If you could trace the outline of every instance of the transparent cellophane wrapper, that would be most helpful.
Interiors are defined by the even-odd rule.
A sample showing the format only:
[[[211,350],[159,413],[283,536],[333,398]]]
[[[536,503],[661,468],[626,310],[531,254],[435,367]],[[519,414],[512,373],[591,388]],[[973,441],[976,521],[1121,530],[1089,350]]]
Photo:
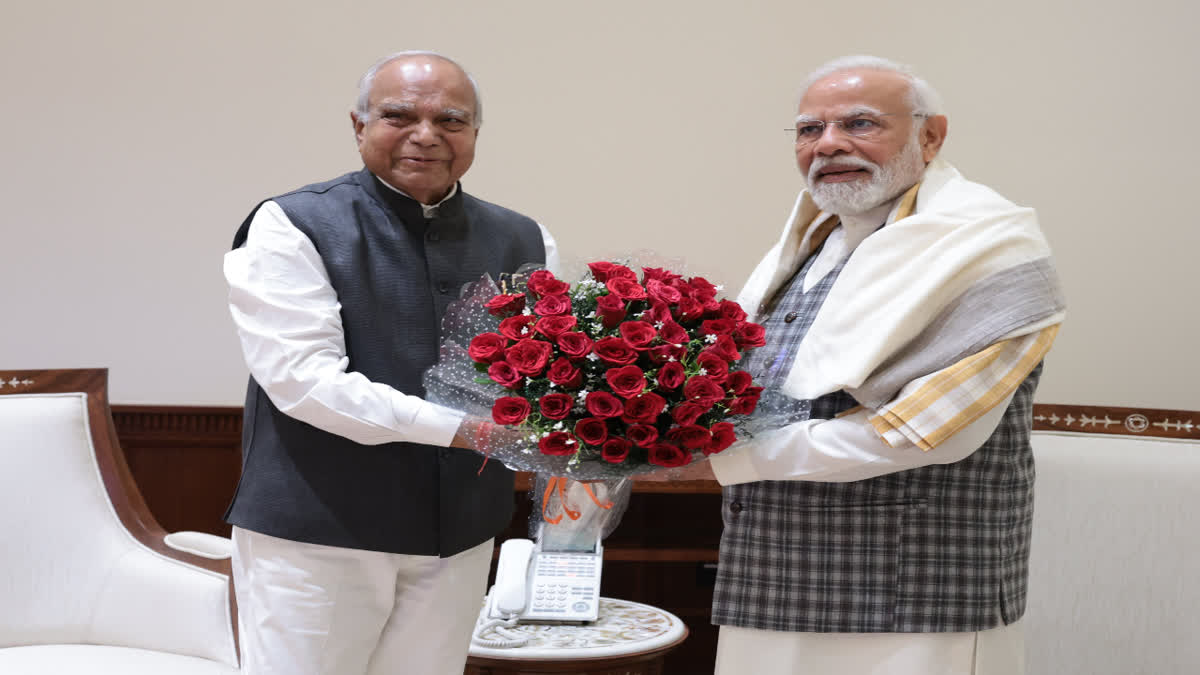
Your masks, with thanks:
[[[662,471],[669,477],[673,470],[654,465],[611,464],[596,457],[568,456],[553,456],[540,453],[537,434],[523,434],[498,426],[492,432],[476,440],[482,461],[499,461],[511,469],[536,473],[536,484],[531,492],[534,502],[530,526],[531,538],[540,539],[547,550],[589,550],[616,527],[628,501],[634,475]],[[459,298],[450,305],[443,320],[439,362],[425,373],[426,400],[482,419],[491,419],[493,404],[505,391],[493,382],[480,383],[481,374],[467,351],[472,339],[481,333],[495,331],[499,320],[487,313],[484,305],[499,293],[518,292],[508,279],[496,281],[486,275],[464,287]],[[777,391],[764,391],[753,414],[725,418],[735,425],[738,442],[724,452],[730,452],[750,438],[806,417],[808,402],[798,402]],[[684,275],[682,261],[662,258],[651,253],[643,252],[620,257],[620,262],[632,268],[662,267]],[[586,263],[570,260],[556,276],[573,285],[587,274]],[[542,266],[526,265],[512,276],[526,276]],[[693,451],[693,462],[705,459],[702,451]],[[551,480],[565,479],[562,491],[557,483],[546,489]]]

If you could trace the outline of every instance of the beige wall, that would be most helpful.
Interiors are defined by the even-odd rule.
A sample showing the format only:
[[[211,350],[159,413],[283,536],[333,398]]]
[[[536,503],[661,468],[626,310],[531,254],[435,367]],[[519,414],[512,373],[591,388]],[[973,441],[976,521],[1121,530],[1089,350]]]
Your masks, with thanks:
[[[634,245],[684,257],[697,269],[735,289],[775,237],[800,184],[783,129],[790,122],[795,85],[808,69],[831,56],[868,51],[911,63],[942,91],[951,117],[946,156],[968,175],[1039,211],[1067,288],[1071,314],[1047,365],[1039,401],[1200,409],[1195,346],[1200,340],[1200,311],[1195,300],[1198,234],[1191,191],[1198,182],[1197,5],[1183,0],[1015,1],[1000,3],[920,0],[910,3],[567,1],[418,3],[197,2],[16,3],[0,25],[0,172],[3,236],[0,240],[0,368],[108,365],[114,401],[230,405],[240,401],[245,373],[224,303],[221,257],[242,217],[261,198],[358,167],[347,114],[358,75],[379,55],[401,48],[437,49],[463,60],[482,83],[487,113],[476,164],[464,181],[469,191],[525,212],[552,228],[568,254],[613,253]]]

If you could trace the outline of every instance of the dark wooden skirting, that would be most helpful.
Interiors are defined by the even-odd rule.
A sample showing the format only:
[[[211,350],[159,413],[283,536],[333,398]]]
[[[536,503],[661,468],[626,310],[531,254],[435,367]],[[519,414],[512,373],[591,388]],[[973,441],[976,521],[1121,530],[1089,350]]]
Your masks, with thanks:
[[[720,486],[709,481],[676,484],[635,483],[634,494],[619,527],[606,539],[603,594],[660,606],[678,615],[689,626],[690,638],[666,657],[664,673],[711,673],[715,656],[716,628],[710,624],[710,608],[720,532]],[[128,405],[111,406],[116,429],[132,473],[152,513],[167,531],[194,530],[228,536],[229,528],[221,519],[234,491],[240,470],[241,408]],[[1200,412],[1172,410],[1040,404],[1034,408],[1034,428],[1040,430],[1200,439]],[[527,536],[531,503],[527,493],[531,484],[530,474],[519,474],[514,501],[517,511],[509,527],[498,539]]]

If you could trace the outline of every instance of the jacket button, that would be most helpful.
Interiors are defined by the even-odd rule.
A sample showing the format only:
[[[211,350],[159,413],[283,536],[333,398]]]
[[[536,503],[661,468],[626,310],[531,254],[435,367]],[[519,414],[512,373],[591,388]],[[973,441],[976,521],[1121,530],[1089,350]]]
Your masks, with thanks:
[[[438,232],[430,230],[427,234],[427,239],[432,242],[437,242],[440,240],[440,236]]]
[[[785,323],[791,323],[798,317],[797,313],[793,312],[789,312],[789,313],[785,315],[784,319]]]
[[[730,503],[729,508],[730,512],[734,514],[739,514],[743,509],[743,505],[739,502],[735,501]]]
[[[440,293],[445,294],[449,291],[449,284],[443,281],[438,283],[438,289]]]

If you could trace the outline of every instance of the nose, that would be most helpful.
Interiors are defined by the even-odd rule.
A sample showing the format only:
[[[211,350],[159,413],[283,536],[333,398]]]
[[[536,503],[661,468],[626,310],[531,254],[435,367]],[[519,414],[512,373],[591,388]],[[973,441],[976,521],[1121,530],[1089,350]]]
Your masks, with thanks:
[[[838,124],[829,123],[825,125],[820,136],[814,144],[813,151],[819,155],[827,156],[842,152],[851,152],[853,148],[849,140],[849,135],[844,132]]]
[[[437,141],[437,130],[433,121],[427,120],[420,120],[415,126],[409,137],[413,142],[422,145],[434,145]]]

